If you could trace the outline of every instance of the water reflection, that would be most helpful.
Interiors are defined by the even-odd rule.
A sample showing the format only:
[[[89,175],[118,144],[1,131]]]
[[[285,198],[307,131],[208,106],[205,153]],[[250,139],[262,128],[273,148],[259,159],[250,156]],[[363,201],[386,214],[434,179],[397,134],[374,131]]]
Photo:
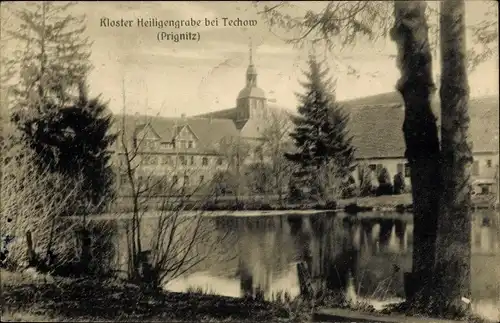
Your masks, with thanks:
[[[255,295],[260,290],[267,299],[279,291],[285,291],[294,296],[300,292],[297,264],[302,264],[308,271],[315,289],[345,289],[349,277],[352,277],[354,291],[358,296],[381,300],[404,296],[403,285],[403,272],[411,270],[412,235],[413,227],[410,215],[398,215],[399,219],[380,218],[376,219],[367,217],[325,213],[311,216],[295,215],[248,217],[220,217],[207,220],[214,222],[215,235],[223,235],[231,232],[234,237],[223,246],[227,253],[224,259],[208,259],[204,264],[200,264],[200,271],[170,283],[168,288],[174,290],[185,290],[190,287],[198,287],[211,292],[235,297]],[[484,211],[476,213],[473,220],[472,239],[472,299],[487,299],[497,301],[500,293],[495,277],[500,277],[500,244],[498,214]]]

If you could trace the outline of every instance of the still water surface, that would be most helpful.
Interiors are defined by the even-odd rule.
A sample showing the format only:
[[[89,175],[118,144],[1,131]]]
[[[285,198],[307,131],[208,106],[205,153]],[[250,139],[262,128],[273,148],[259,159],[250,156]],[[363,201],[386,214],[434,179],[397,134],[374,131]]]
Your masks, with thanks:
[[[192,273],[168,283],[166,288],[173,291],[185,291],[193,288],[216,294],[237,297],[260,288],[268,299],[282,291],[296,297],[300,292],[297,267],[298,262],[307,264],[314,282],[332,288],[346,285],[348,275],[352,276],[351,288],[359,298],[370,299],[373,304],[399,300],[404,296],[403,273],[411,271],[412,241],[413,226],[410,214],[370,213],[353,216],[342,214],[321,213],[312,215],[234,216],[223,216],[207,219],[215,229],[213,234],[231,238],[222,240],[223,257],[218,253],[202,262]],[[496,320],[500,315],[500,229],[498,212],[480,211],[474,214],[472,236],[472,299],[477,308],[483,315]]]

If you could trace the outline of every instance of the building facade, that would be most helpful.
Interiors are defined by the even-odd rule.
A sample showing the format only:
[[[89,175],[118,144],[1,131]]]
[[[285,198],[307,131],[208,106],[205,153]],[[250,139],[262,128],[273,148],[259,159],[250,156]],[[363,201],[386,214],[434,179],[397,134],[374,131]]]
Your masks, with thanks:
[[[353,143],[356,149],[356,159],[369,165],[370,169],[377,170],[385,167],[392,176],[400,172],[404,175],[406,184],[410,186],[410,169],[404,156],[405,150],[405,143],[402,130],[404,118],[404,102],[398,92],[392,92],[343,102],[344,106],[350,111],[350,124]],[[494,192],[497,188],[496,180],[499,164],[499,103],[498,96],[488,96],[490,97],[471,98],[469,106],[470,126],[469,130],[473,156],[474,159],[471,172],[474,189],[474,193],[485,194]],[[438,118],[438,125],[440,124],[439,101],[435,100],[431,102],[433,110]],[[358,177],[355,171],[354,177],[358,181]]]
[[[245,74],[245,85],[236,98],[236,107],[196,116],[176,118],[153,117],[133,115],[115,115],[114,132],[119,134],[115,145],[114,164],[117,170],[118,179],[117,183],[122,189],[129,180],[125,158],[133,159],[137,164],[134,168],[134,176],[141,180],[152,177],[160,177],[167,177],[178,186],[187,186],[194,187],[211,180],[217,174],[233,169],[239,161],[246,164],[262,158],[259,146],[269,110],[277,110],[277,108],[268,106],[265,93],[257,84],[257,71],[250,52],[250,61]],[[241,148],[244,144],[248,148],[243,152]],[[159,191],[164,189],[164,185],[160,185]],[[139,155],[135,159],[132,155]]]
[[[271,114],[287,110],[269,104],[264,90],[258,87],[258,74],[250,51],[249,63],[245,75],[245,84],[236,97],[235,107],[190,117],[173,118],[130,116],[118,116],[115,123],[118,133],[126,133],[122,129],[127,129],[126,137],[129,142],[138,142],[142,162],[135,175],[144,177],[149,173],[162,174],[180,185],[192,186],[209,181],[218,173],[234,169],[243,153],[239,148],[244,144],[249,147],[240,163],[248,164],[262,158],[259,148]],[[375,175],[381,168],[386,168],[392,178],[398,173],[403,174],[408,188],[410,185],[410,168],[404,156],[405,144],[402,129],[404,118],[404,103],[398,91],[341,102],[350,115],[349,127],[355,149],[355,157],[358,163],[366,163]],[[497,190],[496,178],[498,174],[499,156],[499,120],[498,96],[470,99],[470,130],[474,161],[471,170],[476,193],[488,193]],[[115,163],[123,168],[123,164],[117,156],[123,156],[122,140],[117,139]],[[435,114],[439,117],[439,101],[433,100],[432,105]],[[118,172],[122,183],[127,182],[122,170]],[[359,181],[358,168],[353,173],[354,180]],[[291,113],[284,113],[286,119]]]

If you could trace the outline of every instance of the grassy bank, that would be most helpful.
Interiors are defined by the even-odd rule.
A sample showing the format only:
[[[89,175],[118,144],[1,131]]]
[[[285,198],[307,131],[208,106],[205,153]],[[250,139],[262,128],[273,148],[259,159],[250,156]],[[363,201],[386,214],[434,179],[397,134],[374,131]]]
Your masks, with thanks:
[[[407,316],[396,316],[400,314],[420,317],[421,313],[414,312],[406,303],[379,310],[365,302],[349,303],[341,302],[335,297],[324,296],[312,302],[286,297],[277,297],[271,302],[254,299],[249,300],[205,294],[201,290],[184,293],[176,293],[163,291],[153,292],[146,292],[138,286],[117,280],[103,280],[33,277],[32,274],[8,272],[1,270],[1,302],[2,308],[1,321],[32,322],[36,321],[53,322],[100,322],[104,321],[123,322],[141,321],[210,322],[306,322],[317,321],[317,314],[323,313],[323,321],[352,321],[354,317],[362,315],[381,322],[394,322],[398,317],[406,319],[398,322],[414,322]],[[469,316],[461,319],[470,322],[484,323],[489,321]],[[342,310],[343,314],[339,316],[338,310]],[[332,316],[331,311],[336,312],[336,316]]]
[[[269,322],[282,321],[289,321],[289,316],[284,308],[268,302],[253,300],[248,300],[195,293],[145,292],[137,286],[116,280],[65,279],[61,278],[54,278],[47,282],[42,278],[34,279],[31,275],[1,271],[2,321],[109,321],[208,321],[212,322],[227,321],[249,322],[264,321]]]

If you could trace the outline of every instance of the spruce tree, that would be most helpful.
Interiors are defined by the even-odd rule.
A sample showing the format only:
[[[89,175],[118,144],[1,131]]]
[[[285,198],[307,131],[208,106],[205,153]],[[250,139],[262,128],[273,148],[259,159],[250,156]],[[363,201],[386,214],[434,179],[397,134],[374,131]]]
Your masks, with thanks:
[[[330,70],[315,59],[312,55],[308,60],[309,70],[305,74],[307,81],[301,83],[305,90],[305,94],[297,94],[299,101],[298,111],[300,115],[292,119],[296,129],[290,134],[296,145],[296,152],[285,154],[289,160],[299,165],[299,170],[294,175],[298,183],[304,188],[308,188],[313,194],[317,193],[319,198],[323,200],[333,198],[326,188],[331,185],[332,181],[338,181],[339,183],[351,173],[354,167],[354,149],[351,144],[352,138],[348,136],[347,126],[348,116],[339,104],[335,102],[334,88],[331,80],[328,76]]]
[[[100,97],[90,99],[86,87],[82,82],[79,87],[79,96],[72,105],[60,110],[54,110],[45,118],[38,120],[30,137],[26,138],[28,144],[36,153],[41,167],[48,165],[51,171],[72,176],[81,186],[82,197],[79,201],[90,207],[104,206],[111,197],[113,192],[114,175],[110,164],[111,153],[110,149],[117,136],[109,133],[112,122],[112,116],[105,103],[101,102]]]
[[[48,108],[59,109],[75,98],[78,85],[86,76],[91,68],[89,57],[91,44],[84,35],[85,29],[84,16],[75,16],[71,14],[70,10],[74,3],[62,3],[46,1],[24,3],[18,10],[13,5],[11,11],[20,23],[5,31],[20,45],[14,50],[8,66],[15,71],[17,82],[13,88],[13,121],[21,128],[25,128],[26,124],[37,118],[43,118]]]
[[[85,29],[85,16],[74,16],[70,10],[74,3],[60,3],[44,1],[25,4],[17,9],[13,6],[11,11],[19,22],[16,29],[6,31],[21,45],[14,52],[8,63],[15,70],[18,82],[13,87],[12,120],[21,133],[20,143],[27,146],[35,151],[39,168],[69,175],[79,186],[82,195],[78,202],[83,204],[87,207],[101,205],[112,194],[113,175],[109,164],[110,154],[109,149],[115,138],[108,133],[112,117],[106,112],[108,106],[96,98],[89,99],[84,80],[91,68],[89,57],[91,44],[84,35]],[[53,187],[52,189],[65,189]]]

